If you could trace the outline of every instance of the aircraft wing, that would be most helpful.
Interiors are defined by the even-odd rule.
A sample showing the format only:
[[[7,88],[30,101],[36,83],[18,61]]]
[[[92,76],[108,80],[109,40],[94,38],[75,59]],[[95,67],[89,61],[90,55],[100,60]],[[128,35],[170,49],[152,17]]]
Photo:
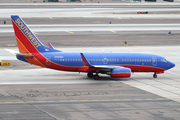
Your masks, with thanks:
[[[101,70],[108,71],[112,70],[110,69],[119,68],[123,68],[125,67],[117,66],[110,66],[96,65],[91,65],[84,55],[83,53],[79,53],[81,54],[82,61],[83,59],[84,66],[86,66],[90,68],[97,68]]]

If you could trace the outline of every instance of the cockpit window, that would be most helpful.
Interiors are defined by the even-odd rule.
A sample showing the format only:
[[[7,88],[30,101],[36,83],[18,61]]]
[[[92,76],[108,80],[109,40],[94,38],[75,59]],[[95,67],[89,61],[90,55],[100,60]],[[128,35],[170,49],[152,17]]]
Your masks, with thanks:
[[[168,61],[164,58],[160,59],[165,62]]]

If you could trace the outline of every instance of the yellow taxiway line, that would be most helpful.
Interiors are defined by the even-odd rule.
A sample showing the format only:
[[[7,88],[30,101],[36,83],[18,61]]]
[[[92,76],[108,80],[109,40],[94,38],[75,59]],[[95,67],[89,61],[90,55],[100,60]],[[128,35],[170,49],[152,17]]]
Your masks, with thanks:
[[[116,31],[110,30],[110,32],[116,33]]]
[[[73,34],[74,32],[69,31],[65,31],[65,32]]]
[[[176,99],[180,99],[180,98],[169,98],[171,99],[167,98],[145,98],[141,99],[100,99],[86,100],[64,100],[50,101],[19,101],[15,102],[17,101],[0,102],[0,104],[15,104],[17,103],[21,104],[32,103],[61,103],[68,102],[66,103],[79,102],[117,102],[132,101],[154,101],[167,100]]]

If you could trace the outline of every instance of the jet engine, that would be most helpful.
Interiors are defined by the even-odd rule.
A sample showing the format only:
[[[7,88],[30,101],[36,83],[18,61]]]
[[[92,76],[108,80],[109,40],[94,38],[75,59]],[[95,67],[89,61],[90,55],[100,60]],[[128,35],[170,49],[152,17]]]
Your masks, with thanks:
[[[112,69],[111,76],[113,78],[126,78],[131,76],[131,70],[132,69],[128,68],[120,67],[122,68],[118,68]]]

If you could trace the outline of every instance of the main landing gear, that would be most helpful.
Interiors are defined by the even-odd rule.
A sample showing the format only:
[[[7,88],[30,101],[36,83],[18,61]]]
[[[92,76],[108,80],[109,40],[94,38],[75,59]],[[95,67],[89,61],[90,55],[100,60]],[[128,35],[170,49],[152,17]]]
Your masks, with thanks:
[[[93,78],[93,73],[87,73],[87,75],[89,78]]]
[[[153,75],[154,78],[157,78],[157,74],[155,72]]]
[[[96,80],[99,80],[100,76],[99,78],[99,75],[96,73],[94,76],[93,73],[89,73],[86,75],[90,78],[92,78]]]

